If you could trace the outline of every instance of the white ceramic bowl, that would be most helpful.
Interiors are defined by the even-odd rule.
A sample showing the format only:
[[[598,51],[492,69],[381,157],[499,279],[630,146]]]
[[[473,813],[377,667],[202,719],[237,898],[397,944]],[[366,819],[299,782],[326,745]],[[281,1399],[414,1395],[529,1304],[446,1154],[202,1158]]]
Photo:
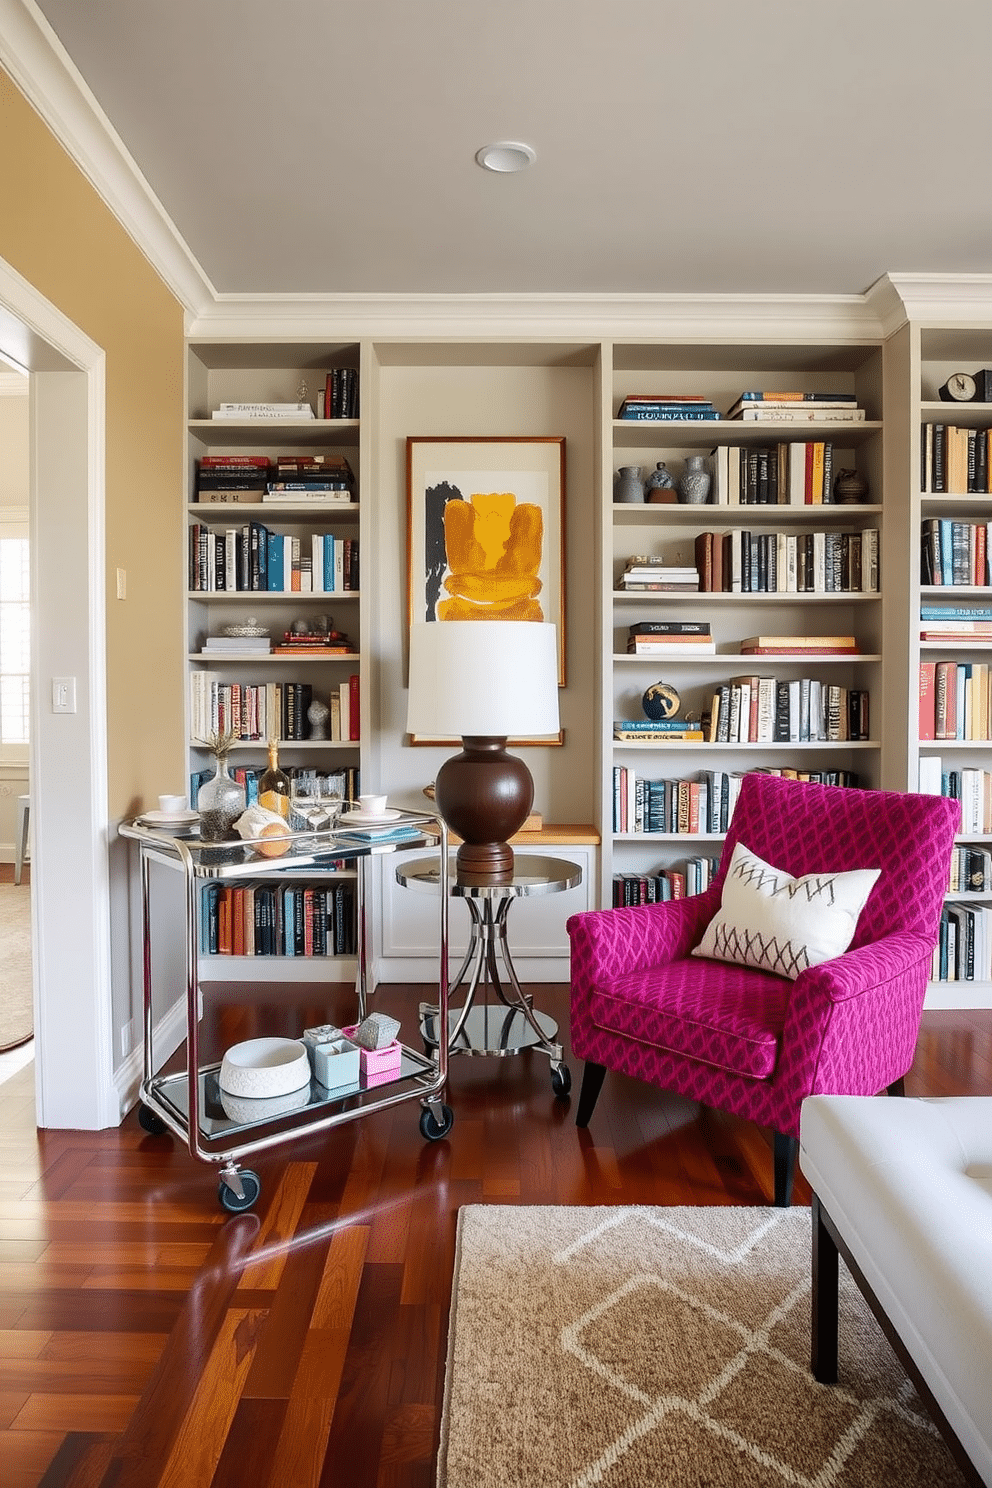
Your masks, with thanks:
[[[288,1038],[269,1037],[244,1041],[227,1050],[222,1060],[218,1081],[221,1090],[231,1095],[244,1098],[267,1099],[297,1091],[309,1082],[311,1073],[308,1053],[303,1043]]]
[[[271,1119],[306,1106],[310,1097],[309,1082],[296,1091],[284,1095],[268,1098],[237,1097],[220,1090],[220,1103],[228,1119],[241,1125],[247,1125]]]

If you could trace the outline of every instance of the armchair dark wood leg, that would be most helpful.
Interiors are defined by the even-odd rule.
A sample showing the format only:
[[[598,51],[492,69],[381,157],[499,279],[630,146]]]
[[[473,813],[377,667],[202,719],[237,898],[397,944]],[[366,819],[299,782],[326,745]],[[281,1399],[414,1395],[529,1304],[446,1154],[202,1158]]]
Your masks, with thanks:
[[[823,1221],[823,1214],[819,1198],[814,1193],[811,1206],[812,1232],[811,1370],[815,1379],[824,1384],[836,1384],[838,1369],[838,1251],[833,1239]]]
[[[887,1088],[887,1094],[891,1097],[905,1097],[905,1082],[904,1077],[901,1077],[890,1084]]]
[[[581,1128],[587,1127],[605,1078],[606,1066],[587,1061],[585,1064],[578,1104],[576,1119],[576,1125]]]
[[[775,1131],[774,1136],[774,1203],[776,1207],[788,1207],[791,1203],[796,1158],[798,1150],[798,1138]]]

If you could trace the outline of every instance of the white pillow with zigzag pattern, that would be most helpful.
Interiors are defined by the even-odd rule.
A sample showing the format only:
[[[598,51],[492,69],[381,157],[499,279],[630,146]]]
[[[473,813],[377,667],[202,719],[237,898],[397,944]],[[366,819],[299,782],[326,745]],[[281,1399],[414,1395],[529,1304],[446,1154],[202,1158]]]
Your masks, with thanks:
[[[880,873],[880,869],[814,873],[796,878],[768,864],[738,841],[734,849],[722,892],[721,906],[692,954],[768,970],[793,980],[807,969],[844,953],[852,941],[859,916]]]

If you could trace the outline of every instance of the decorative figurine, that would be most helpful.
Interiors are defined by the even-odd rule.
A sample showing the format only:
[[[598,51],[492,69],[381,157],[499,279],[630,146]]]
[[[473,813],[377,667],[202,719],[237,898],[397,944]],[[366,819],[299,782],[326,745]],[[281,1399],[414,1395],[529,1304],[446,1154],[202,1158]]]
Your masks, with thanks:
[[[311,703],[307,711],[307,715],[310,725],[310,740],[327,740],[328,735],[327,729],[330,712],[330,708],[316,697]]]

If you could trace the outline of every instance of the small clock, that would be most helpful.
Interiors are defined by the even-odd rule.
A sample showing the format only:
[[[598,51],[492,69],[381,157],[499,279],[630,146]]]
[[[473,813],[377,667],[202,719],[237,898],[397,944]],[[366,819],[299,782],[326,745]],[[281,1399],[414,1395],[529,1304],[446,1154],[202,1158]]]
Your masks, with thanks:
[[[956,372],[950,376],[946,382],[938,391],[939,398],[943,401],[952,402],[968,402],[975,401],[978,393],[978,387],[975,377],[965,372]]]

